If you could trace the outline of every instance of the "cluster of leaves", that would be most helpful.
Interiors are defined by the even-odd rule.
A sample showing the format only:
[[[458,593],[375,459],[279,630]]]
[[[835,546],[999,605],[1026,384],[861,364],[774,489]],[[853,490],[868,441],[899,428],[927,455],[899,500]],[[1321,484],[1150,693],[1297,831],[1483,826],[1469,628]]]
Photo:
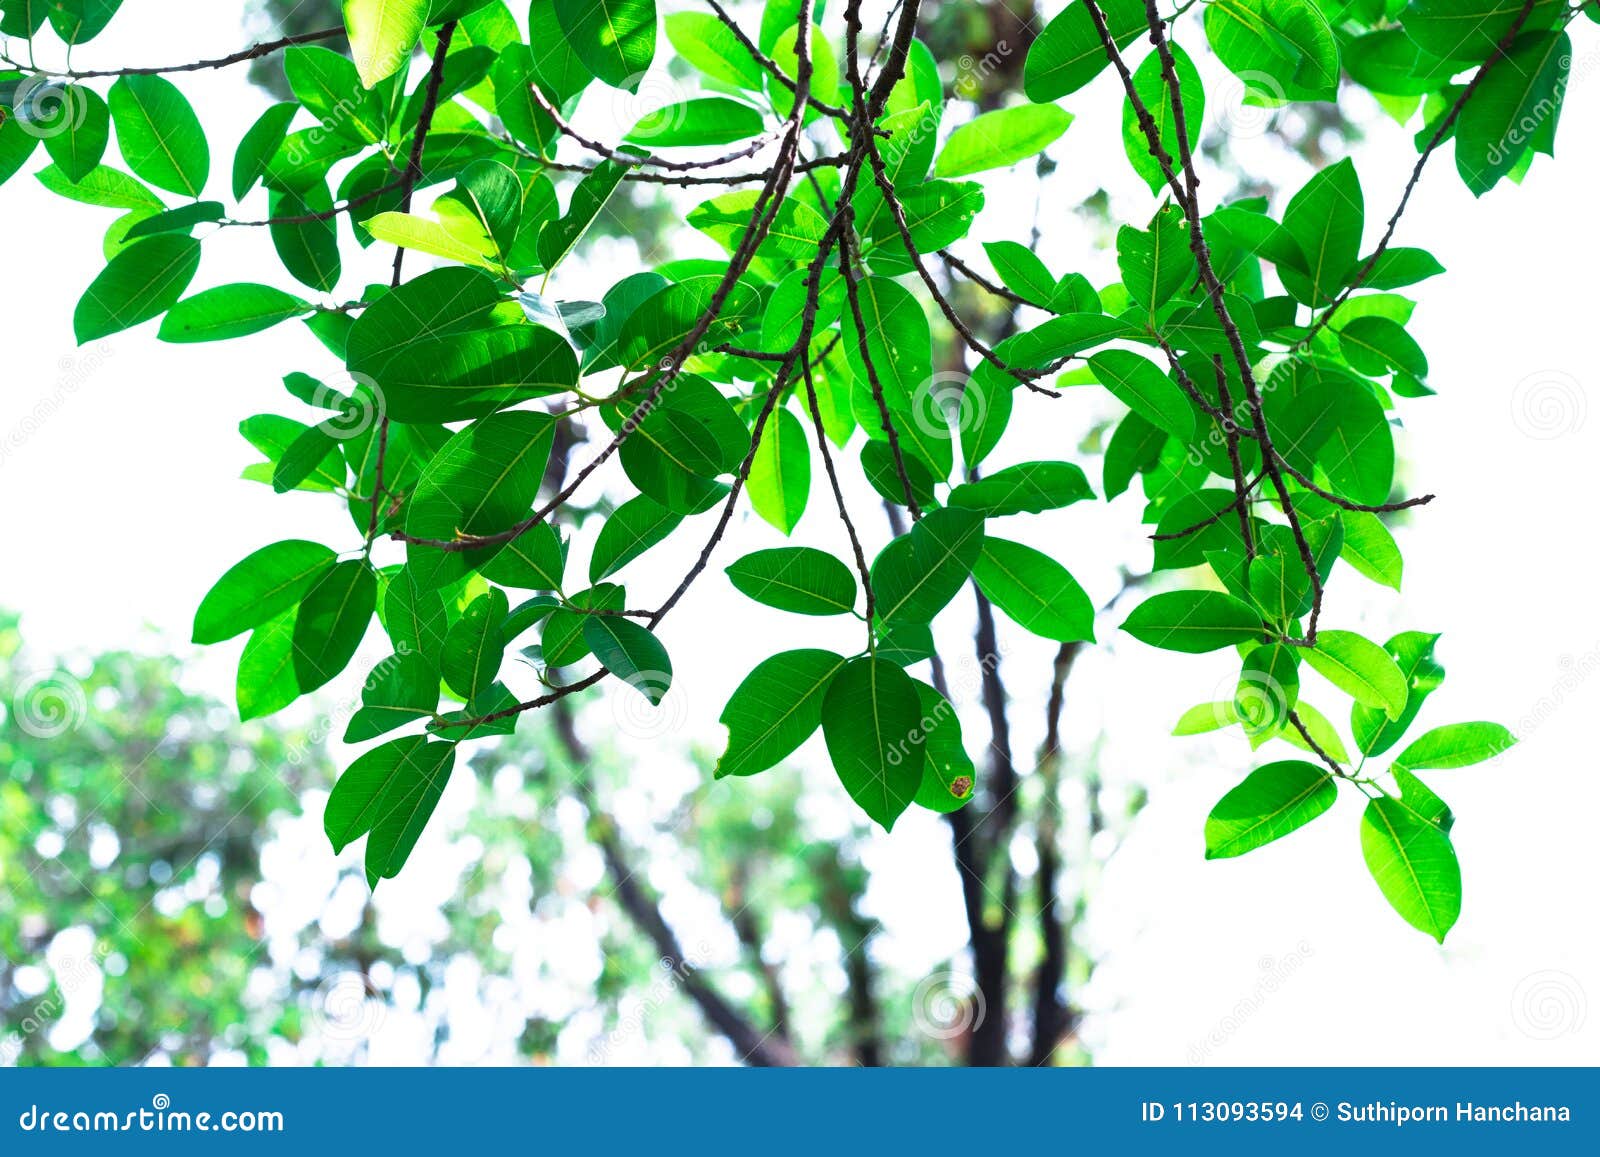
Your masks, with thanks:
[[[770,769],[820,728],[845,790],[884,829],[913,804],[948,811],[970,799],[975,771],[946,696],[906,670],[932,656],[931,622],[969,580],[1024,631],[1062,642],[1093,640],[1094,604],[1061,561],[990,527],[1094,497],[1080,467],[1055,460],[988,468],[1018,404],[1098,386],[1128,408],[1104,450],[1105,498],[1142,484],[1159,570],[1206,570],[1201,584],[1151,595],[1123,625],[1138,640],[1177,652],[1240,650],[1239,695],[1211,713],[1258,745],[1282,737],[1319,762],[1267,765],[1222,801],[1207,833],[1211,855],[1238,854],[1321,813],[1339,780],[1370,797],[1362,840],[1379,886],[1406,919],[1441,938],[1460,903],[1446,810],[1412,773],[1490,755],[1510,738],[1485,723],[1435,730],[1408,747],[1385,780],[1364,773],[1365,760],[1396,743],[1437,681],[1429,636],[1405,633],[1384,646],[1318,624],[1334,564],[1398,588],[1401,555],[1381,516],[1428,500],[1394,500],[1396,400],[1427,396],[1428,358],[1406,328],[1415,303],[1394,292],[1442,272],[1429,253],[1390,245],[1423,165],[1453,135],[1462,176],[1479,193],[1551,149],[1570,62],[1566,26],[1580,11],[1556,0],[1211,0],[1202,11],[1206,41],[1255,102],[1331,101],[1346,74],[1400,118],[1421,115],[1420,160],[1378,246],[1363,255],[1364,190],[1349,160],[1320,171],[1275,216],[1262,198],[1203,209],[1193,162],[1206,94],[1190,57],[1153,0],[1073,0],[1028,49],[1021,102],[942,130],[946,101],[937,61],[917,38],[918,2],[897,5],[878,44],[866,44],[859,0],[846,0],[842,46],[824,35],[810,0],[767,0],[755,37],[719,7],[665,17],[666,36],[703,91],[641,117],[613,144],[583,136],[567,120],[586,91],[633,92],[658,56],[655,0],[532,0],[525,36],[504,0],[345,0],[345,25],[204,63],[210,67],[281,51],[294,98],[266,111],[235,150],[233,198],[266,186],[269,217],[245,222],[203,197],[211,156],[198,118],[163,69],[121,72],[103,100],[83,73],[12,72],[0,138],[0,178],[14,173],[41,139],[52,163],[38,177],[62,196],[123,210],[74,322],[84,342],[159,317],[165,341],[232,339],[301,317],[342,365],[341,375],[290,373],[288,393],[325,414],[314,424],[261,414],[242,429],[269,460],[250,474],[280,490],[330,491],[348,503],[357,538],[347,550],[296,540],[266,546],[226,573],[199,607],[194,638],[209,644],[250,631],[238,675],[241,713],[263,715],[324,684],[349,664],[375,613],[396,651],[369,676],[348,741],[412,729],[357,758],[329,801],[327,831],[336,848],[366,835],[369,879],[398,873],[437,801],[463,740],[510,732],[522,715],[615,674],[656,703],[671,684],[672,665],[655,629],[707,565],[741,499],[785,535],[805,513],[818,460],[851,553],[785,546],[741,557],[727,571],[737,590],[780,611],[861,619],[861,651],[790,650],[756,666],[722,712],[731,736],[718,775]],[[983,184],[961,179],[1037,156],[1073,118],[1057,105],[1111,67],[1123,84],[1128,161],[1165,202],[1147,225],[1118,232],[1119,284],[1055,272],[1018,242],[986,246],[998,285],[950,254],[984,206]],[[624,181],[727,186],[686,215],[728,258],[670,261],[621,277],[597,303],[560,297],[560,268]],[[228,284],[189,295],[207,229],[262,224],[299,290]],[[652,611],[634,610],[617,573],[698,514],[720,511],[694,566]],[[613,456],[634,493],[603,522],[584,577],[567,573],[574,493]],[[363,247],[383,241],[440,259],[436,269],[337,300],[344,231]],[[992,348],[959,316],[930,269],[930,255],[1034,320]],[[871,486],[913,523],[869,561],[837,469],[849,449]],[[4,2],[0,30],[31,38],[46,18],[69,44],[97,33],[117,3]],[[1298,691],[1301,660],[1351,698],[1357,759]],[[933,367],[933,313],[973,355],[957,407]],[[530,631],[545,693],[522,700],[500,678],[508,650]],[[611,437],[569,480],[563,453],[575,421]],[[403,566],[372,562],[383,538],[406,545]],[[112,131],[132,177],[104,163]],[[347,33],[352,59],[313,43]],[[581,165],[556,159],[562,139],[582,149]],[[563,682],[561,671],[593,657],[592,673]],[[422,213],[413,192],[449,185]],[[419,48],[430,63],[412,85],[408,66]],[[576,177],[562,207],[553,178]]]

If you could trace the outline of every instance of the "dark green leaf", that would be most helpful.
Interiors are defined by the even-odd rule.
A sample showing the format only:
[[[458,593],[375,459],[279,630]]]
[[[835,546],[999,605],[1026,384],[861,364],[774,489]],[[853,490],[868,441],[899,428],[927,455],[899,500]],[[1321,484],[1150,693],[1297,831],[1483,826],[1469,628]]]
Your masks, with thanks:
[[[872,820],[888,831],[914,798],[920,786],[926,753],[924,733],[921,728],[921,704],[915,683],[898,665],[866,656],[849,662],[832,680],[823,703],[822,722],[824,736],[833,764],[848,793]]]
[[[854,608],[857,595],[856,579],[846,564],[828,553],[808,547],[786,547],[759,551],[746,555],[727,568],[729,579],[738,590],[755,600],[782,610],[811,615],[849,614]]]

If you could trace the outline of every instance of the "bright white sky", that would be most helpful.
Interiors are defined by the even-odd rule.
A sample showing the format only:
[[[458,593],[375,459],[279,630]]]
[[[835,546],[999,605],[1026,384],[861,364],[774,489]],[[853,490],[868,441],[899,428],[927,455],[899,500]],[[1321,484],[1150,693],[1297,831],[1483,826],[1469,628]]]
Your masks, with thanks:
[[[1541,157],[1523,188],[1504,185],[1476,204],[1440,155],[1416,195],[1398,243],[1430,247],[1449,272],[1420,288],[1413,331],[1430,353],[1436,398],[1401,403],[1411,489],[1441,496],[1399,535],[1408,566],[1399,598],[1340,567],[1326,621],[1382,639],[1403,628],[1440,630],[1449,680],[1424,711],[1423,725],[1483,718],[1512,725],[1524,743],[1494,765],[1434,775],[1459,818],[1454,834],[1466,874],[1464,914],[1443,950],[1406,926],[1385,906],[1360,861],[1354,800],[1291,839],[1235,862],[1204,863],[1200,833],[1208,807],[1252,765],[1243,741],[1172,740],[1167,732],[1182,710],[1231,686],[1229,658],[1160,655],[1101,625],[1102,648],[1082,659],[1067,697],[1071,756],[1082,761],[1096,743],[1106,778],[1152,786],[1152,800],[1104,879],[1090,918],[1103,964],[1090,990],[1086,1036],[1100,1063],[1600,1063],[1600,950],[1591,819],[1600,803],[1592,730],[1600,703],[1600,616],[1593,594],[1592,496],[1600,417],[1587,414],[1594,368],[1592,271],[1600,261],[1592,198],[1600,167],[1583,146],[1600,132],[1597,29],[1578,21],[1575,72],[1554,164]],[[0,427],[0,603],[20,610],[35,654],[80,654],[121,644],[195,652],[195,682],[229,700],[240,641],[202,652],[187,643],[193,608],[217,574],[260,545],[291,536],[354,544],[349,519],[331,502],[236,480],[255,455],[235,431],[240,418],[262,411],[304,416],[278,383],[288,370],[337,370],[301,326],[214,346],[164,346],[149,326],[79,351],[72,342],[71,306],[101,266],[100,237],[112,213],[57,200],[23,174],[0,189],[5,212],[0,308],[7,354]],[[738,679],[765,654],[819,638],[816,621],[783,624],[733,593],[715,564],[662,630],[679,674],[668,716],[641,720],[619,704],[595,706],[585,725],[635,758],[639,775],[680,783],[685,764],[662,750],[719,742],[718,711]],[[1046,262],[1109,282],[1115,266],[1070,206],[1103,185],[1121,218],[1148,216],[1155,202],[1120,157],[1119,95],[1109,74],[1065,103],[1080,119],[1051,151],[1061,164],[1042,209]],[[903,967],[934,968],[957,948],[964,930],[942,822],[910,816],[871,848],[873,913],[889,928],[881,949]],[[76,65],[193,60],[243,44],[236,5],[172,0],[154,21],[131,0],[127,11]],[[1015,535],[1058,554],[1099,602],[1116,589],[1115,561],[1147,563],[1135,499],[1033,519]],[[994,462],[1073,456],[1086,420],[1111,409],[1084,391],[1052,404],[1032,399]],[[233,145],[266,102],[236,71],[183,79],[213,141],[213,188],[222,194]],[[1355,156],[1367,193],[1370,248],[1414,159],[1406,131],[1379,119]],[[209,241],[196,288],[252,277],[287,285],[262,231],[235,230]],[[1050,647],[1014,638],[1003,660],[1017,702],[1019,756],[1036,747]],[[1034,182],[1020,174],[993,180],[977,239],[1026,238]],[[447,844],[427,837],[388,900],[431,908]],[[598,255],[616,266],[562,271],[561,297],[590,297],[633,266],[626,246]],[[639,110],[616,111],[596,91],[585,98],[582,122],[609,138]],[[835,544],[819,483],[795,541]],[[1239,149],[1292,190],[1307,174],[1257,143]],[[722,547],[721,564],[779,537],[747,519]],[[345,289],[378,277],[390,254],[374,250],[364,271],[347,265]],[[359,657],[328,698],[347,701],[365,669]],[[333,858],[313,840],[306,871],[324,882]],[[944,636],[965,653],[961,604]],[[693,940],[694,913],[669,909]],[[459,775],[451,789],[458,807],[472,787]],[[1207,75],[1216,107],[1228,82]]]

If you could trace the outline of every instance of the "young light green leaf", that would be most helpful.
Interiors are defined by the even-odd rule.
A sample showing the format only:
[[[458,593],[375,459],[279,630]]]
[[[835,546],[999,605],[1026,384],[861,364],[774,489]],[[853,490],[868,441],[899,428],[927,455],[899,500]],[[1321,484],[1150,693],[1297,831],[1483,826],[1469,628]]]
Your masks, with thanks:
[[[431,0],[344,0],[343,13],[355,64],[362,84],[369,89],[398,72],[408,63],[426,22]]]
[[[1395,798],[1381,797],[1369,801],[1361,825],[1361,847],[1368,868],[1388,902],[1409,923],[1441,943],[1459,916],[1461,901],[1461,873],[1456,854],[1448,836],[1435,824]]]
[[[1208,816],[1205,828],[1207,860],[1240,856],[1290,833],[1326,812],[1336,800],[1337,788],[1329,771],[1307,762],[1293,760],[1270,763],[1255,770],[1240,784],[1223,796]]]
[[[1054,104],[1034,104],[1010,107],[983,113],[954,130],[939,153],[934,165],[935,176],[951,178],[1009,166],[1037,154],[1060,137],[1072,123],[1073,116]]]
[[[1311,667],[1362,705],[1384,711],[1391,720],[1398,719],[1405,709],[1408,691],[1407,680],[1391,656],[1380,647],[1354,632],[1331,630],[1318,631],[1316,647],[1303,650],[1304,658]]]
[[[1410,770],[1453,769],[1493,759],[1516,744],[1517,738],[1504,726],[1489,722],[1474,722],[1447,725],[1429,730],[1408,745],[1394,760],[1394,766]]]

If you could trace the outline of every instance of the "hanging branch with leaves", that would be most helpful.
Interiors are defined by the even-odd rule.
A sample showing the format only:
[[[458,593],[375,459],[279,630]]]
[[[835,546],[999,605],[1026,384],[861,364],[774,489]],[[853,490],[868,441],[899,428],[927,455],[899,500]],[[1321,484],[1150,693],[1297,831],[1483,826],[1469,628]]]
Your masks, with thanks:
[[[994,531],[1096,497],[1080,464],[1026,460],[991,468],[1015,414],[1060,424],[1059,392],[1092,384],[1122,407],[1100,470],[1107,502],[1141,484],[1155,570],[1179,579],[1146,596],[1121,625],[1134,639],[1175,653],[1239,650],[1237,693],[1186,714],[1179,734],[1239,726],[1253,749],[1284,741],[1310,757],[1265,762],[1225,795],[1204,825],[1208,857],[1237,856],[1285,835],[1331,808],[1341,784],[1365,798],[1360,841],[1373,878],[1404,919],[1442,940],[1461,906],[1449,808],[1416,774],[1490,759],[1514,740],[1490,722],[1434,727],[1377,771],[1443,679],[1431,633],[1407,631],[1380,645],[1339,626],[1333,579],[1347,571],[1398,590],[1403,560],[1385,518],[1431,500],[1397,494],[1394,422],[1431,392],[1405,289],[1443,271],[1430,253],[1393,244],[1428,160],[1453,140],[1459,174],[1480,195],[1550,152],[1571,64],[1570,22],[1596,7],[1548,0],[1482,0],[1466,23],[1448,0],[1218,0],[1164,11],[1154,0],[1072,0],[1027,48],[1022,100],[943,128],[948,103],[938,63],[919,37],[919,0],[887,5],[873,38],[860,0],[824,18],[809,0],[767,0],[755,34],[718,3],[665,16],[666,37],[701,89],[643,114],[605,140],[574,124],[586,91],[628,108],[660,56],[655,0],[534,0],[523,24],[501,0],[345,0],[345,24],[186,65],[78,71],[38,59],[98,36],[118,4],[0,0],[0,181],[44,149],[46,189],[119,214],[73,321],[81,343],[154,321],[170,343],[239,339],[299,319],[338,367],[292,369],[284,386],[316,419],[256,414],[240,430],[265,457],[249,479],[346,503],[353,525],[348,542],[278,541],[232,567],[199,603],[193,638],[213,644],[248,633],[237,677],[241,715],[268,715],[341,674],[376,618],[395,650],[369,675],[345,740],[376,743],[344,771],[329,801],[325,827],[336,850],[364,836],[371,882],[401,871],[466,742],[511,732],[522,718],[611,677],[658,704],[674,680],[662,623],[705,571],[744,506],[786,536],[806,513],[817,456],[844,552],[778,544],[731,561],[736,590],[778,612],[857,619],[859,650],[785,650],[756,665],[726,704],[719,778],[770,770],[819,730],[846,793],[886,831],[912,805],[953,814],[972,800],[978,776],[944,684],[929,625],[970,582],[990,651],[997,617],[1062,646],[1061,672],[1094,637],[1095,603],[1068,570],[1071,542],[1022,543]],[[1182,38],[1202,35],[1250,104],[1333,101],[1343,78],[1421,124],[1418,158],[1377,246],[1363,256],[1364,188],[1349,158],[1322,169],[1276,212],[1264,197],[1208,205],[1196,156],[1207,93]],[[1118,229],[1116,284],[1054,271],[1018,241],[985,245],[991,274],[957,250],[986,201],[982,175],[1054,149],[1073,119],[1062,103],[1110,68],[1122,90],[1127,160],[1161,203],[1149,222]],[[597,302],[566,296],[564,267],[629,183],[729,187],[685,215],[727,258],[668,261],[622,275]],[[266,193],[264,217],[207,198],[212,152],[199,118],[170,76],[280,55],[294,99],[269,107],[237,144],[228,185],[234,203]],[[293,288],[225,280],[191,294],[209,234],[244,224],[263,227]],[[338,299],[349,244],[396,246],[391,279]],[[875,555],[852,500],[854,466],[902,524]],[[637,559],[710,519],[689,571],[665,584]],[[993,340],[958,308],[952,274],[1005,304],[1015,321]],[[1301,693],[1304,667],[1351,701],[1348,738]],[[1035,996],[1043,1038],[1063,1032],[1055,954]],[[583,443],[597,447],[540,503],[551,448]],[[933,370],[934,321],[965,351],[959,389]],[[585,576],[574,575],[568,548],[598,522]],[[540,681],[519,691],[506,656],[519,650]],[[985,815],[1003,830],[1015,767]],[[1052,696],[1049,764],[1056,762],[1060,691]],[[408,250],[435,262],[407,278]]]

